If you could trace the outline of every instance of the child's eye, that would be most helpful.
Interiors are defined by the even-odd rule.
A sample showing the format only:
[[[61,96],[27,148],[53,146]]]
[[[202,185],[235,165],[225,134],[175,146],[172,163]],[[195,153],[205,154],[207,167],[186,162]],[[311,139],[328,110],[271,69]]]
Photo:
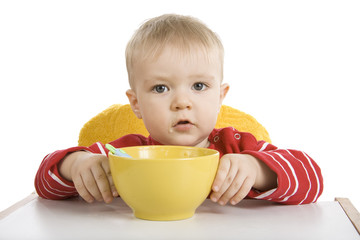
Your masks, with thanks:
[[[205,90],[207,87],[207,85],[201,82],[198,82],[194,84],[193,87],[194,90],[199,91]]]
[[[157,93],[161,93],[165,92],[169,90],[168,87],[167,87],[164,85],[157,85],[153,87],[152,91],[156,92]]]

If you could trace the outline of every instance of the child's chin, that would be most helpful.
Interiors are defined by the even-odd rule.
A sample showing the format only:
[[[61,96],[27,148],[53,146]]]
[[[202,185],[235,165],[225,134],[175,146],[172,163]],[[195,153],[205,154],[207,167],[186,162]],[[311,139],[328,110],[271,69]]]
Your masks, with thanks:
[[[200,142],[192,140],[193,141],[188,140],[188,141],[183,140],[185,141],[179,141],[175,144],[172,145],[176,145],[182,146],[197,147],[207,147],[207,142],[203,142],[203,141]]]
[[[177,140],[171,141],[171,144],[169,145],[185,146],[190,146],[192,147],[197,145],[197,143],[193,141],[186,139],[175,139]]]

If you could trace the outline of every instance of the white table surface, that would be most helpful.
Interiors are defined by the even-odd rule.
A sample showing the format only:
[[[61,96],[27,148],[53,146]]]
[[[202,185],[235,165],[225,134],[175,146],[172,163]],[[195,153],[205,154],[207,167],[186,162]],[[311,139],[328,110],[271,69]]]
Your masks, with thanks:
[[[207,199],[197,210],[193,217],[185,220],[173,221],[153,221],[141,220],[134,217],[130,208],[119,198],[115,199],[112,204],[97,203],[89,204],[78,198],[62,201],[45,200],[35,196],[13,211],[1,217],[0,224],[0,240],[13,239],[123,239],[252,239],[340,239],[360,239],[360,236],[337,201],[329,202],[319,202],[315,204],[296,206],[281,205],[265,201],[251,200],[244,200],[236,206],[220,206]]]

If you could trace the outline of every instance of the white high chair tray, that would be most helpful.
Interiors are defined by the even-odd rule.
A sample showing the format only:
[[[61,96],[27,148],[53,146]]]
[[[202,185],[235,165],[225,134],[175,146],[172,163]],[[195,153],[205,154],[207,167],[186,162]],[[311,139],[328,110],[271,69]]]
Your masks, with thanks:
[[[40,199],[36,194],[31,194],[29,197],[0,213],[0,239],[84,239],[213,239],[340,239],[360,239],[360,235],[355,228],[359,226],[359,213],[349,203],[347,199],[296,206],[284,205],[258,200],[244,200],[236,206],[221,206],[212,202],[208,199],[197,209],[196,213],[192,218],[176,221],[150,221],[138,219],[134,217],[131,209],[119,198],[115,199],[111,204],[97,203],[89,204],[78,198],[60,201]],[[352,214],[354,226],[345,212]]]

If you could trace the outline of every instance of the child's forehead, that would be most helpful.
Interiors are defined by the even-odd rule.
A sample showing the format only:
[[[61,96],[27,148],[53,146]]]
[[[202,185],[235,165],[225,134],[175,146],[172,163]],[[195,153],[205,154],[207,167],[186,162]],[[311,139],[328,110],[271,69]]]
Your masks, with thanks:
[[[160,56],[177,60],[184,60],[192,62],[193,61],[205,60],[209,62],[222,62],[222,58],[221,53],[218,49],[206,47],[202,45],[198,44],[188,44],[187,46],[183,46],[174,44],[168,44],[161,46],[153,46],[146,48],[142,48],[142,50],[138,50],[134,55],[134,62],[145,62],[149,61],[153,62],[158,60]]]
[[[132,78],[130,78],[130,83],[133,88],[135,85],[141,86],[152,85],[154,81],[171,82],[174,84],[180,82],[185,84],[194,81],[204,81],[216,83],[217,81],[222,82],[222,63],[218,55],[211,51],[207,51],[196,48],[192,49],[192,51],[187,51],[171,46],[167,46],[158,54],[159,56],[135,61],[132,71]],[[141,82],[140,85],[136,82]]]

